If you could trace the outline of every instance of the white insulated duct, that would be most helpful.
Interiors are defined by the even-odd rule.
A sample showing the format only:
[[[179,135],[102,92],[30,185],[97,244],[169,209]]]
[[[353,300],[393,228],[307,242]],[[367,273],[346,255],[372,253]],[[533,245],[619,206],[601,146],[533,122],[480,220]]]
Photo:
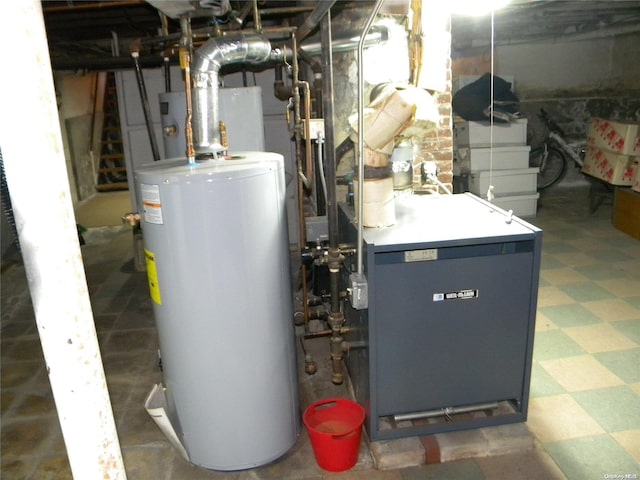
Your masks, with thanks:
[[[242,63],[261,64],[271,60],[276,60],[283,55],[277,51],[272,52],[270,42],[263,36],[257,33],[245,32],[235,32],[219,37],[210,38],[202,47],[195,51],[192,65],[193,105],[193,116],[192,125],[195,155],[210,155],[215,156],[225,149],[221,143],[219,111],[218,86],[219,71],[222,66]]]

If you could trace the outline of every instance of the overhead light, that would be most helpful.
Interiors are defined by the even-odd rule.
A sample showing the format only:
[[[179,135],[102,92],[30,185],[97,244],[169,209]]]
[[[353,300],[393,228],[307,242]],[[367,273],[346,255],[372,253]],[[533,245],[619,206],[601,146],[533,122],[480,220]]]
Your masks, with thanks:
[[[486,15],[507,5],[512,0],[449,0],[449,7],[450,13],[454,15],[477,16]]]

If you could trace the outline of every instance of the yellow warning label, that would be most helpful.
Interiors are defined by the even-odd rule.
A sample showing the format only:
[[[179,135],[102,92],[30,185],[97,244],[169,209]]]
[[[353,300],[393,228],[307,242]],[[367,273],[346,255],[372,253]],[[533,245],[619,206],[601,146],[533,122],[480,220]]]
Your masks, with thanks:
[[[160,305],[162,304],[161,299],[160,289],[158,279],[155,259],[155,255],[150,250],[144,249],[147,271],[148,280],[150,292],[151,297],[153,301]]]

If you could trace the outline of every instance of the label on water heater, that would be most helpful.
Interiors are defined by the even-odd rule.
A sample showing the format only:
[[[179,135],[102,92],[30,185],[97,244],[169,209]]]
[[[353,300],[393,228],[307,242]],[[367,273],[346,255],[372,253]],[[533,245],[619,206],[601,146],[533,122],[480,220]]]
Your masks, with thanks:
[[[162,304],[160,290],[156,265],[156,258],[154,253],[144,248],[144,251],[149,288],[151,297],[154,302],[160,305]]]
[[[143,218],[145,222],[155,224],[163,224],[162,209],[160,197],[159,186],[157,185],[141,184],[141,191],[143,211]]]

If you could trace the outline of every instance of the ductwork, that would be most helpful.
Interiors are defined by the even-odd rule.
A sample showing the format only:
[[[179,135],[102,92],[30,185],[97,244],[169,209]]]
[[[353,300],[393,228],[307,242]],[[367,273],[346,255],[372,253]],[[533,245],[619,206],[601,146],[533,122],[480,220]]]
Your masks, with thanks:
[[[192,123],[194,147],[197,156],[215,156],[226,149],[221,143],[218,94],[219,72],[221,68],[226,65],[246,63],[251,64],[261,64],[271,60],[281,59],[282,53],[277,51],[272,52],[270,42],[260,34],[248,32],[235,32],[219,37],[214,37],[210,39],[194,53],[192,66],[193,104],[193,118]]]

